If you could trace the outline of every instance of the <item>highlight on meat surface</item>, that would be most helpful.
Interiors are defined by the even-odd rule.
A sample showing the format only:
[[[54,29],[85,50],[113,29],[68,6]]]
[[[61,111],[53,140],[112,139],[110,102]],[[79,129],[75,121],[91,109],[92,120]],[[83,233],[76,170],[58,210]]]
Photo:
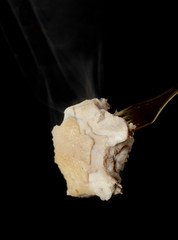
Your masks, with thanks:
[[[134,141],[133,135],[135,126],[131,123],[129,124],[123,119],[108,112],[109,104],[105,98],[99,99],[95,98],[90,100],[86,100],[80,103],[67,108],[64,113],[64,120],[60,126],[55,126],[52,131],[55,155],[55,161],[64,177],[67,184],[67,195],[78,197],[83,197],[98,196],[103,200],[109,200],[113,194],[117,194],[122,193],[121,178],[119,174],[128,158]]]

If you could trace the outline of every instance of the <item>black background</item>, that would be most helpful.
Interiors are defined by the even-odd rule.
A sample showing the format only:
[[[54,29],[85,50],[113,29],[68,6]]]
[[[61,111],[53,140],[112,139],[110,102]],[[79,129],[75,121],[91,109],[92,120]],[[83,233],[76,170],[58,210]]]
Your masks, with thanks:
[[[31,224],[39,228],[38,223],[43,221],[48,225],[55,218],[61,232],[65,225],[77,226],[72,232],[76,237],[81,229],[90,229],[87,234],[91,235],[100,222],[104,226],[99,230],[109,232],[105,226],[112,227],[112,232],[120,231],[126,234],[123,225],[129,229],[133,222],[137,224],[133,233],[139,234],[139,226],[151,234],[155,229],[159,230],[157,223],[167,224],[177,211],[177,136],[178,132],[177,125],[178,120],[177,111],[177,96],[173,99],[163,111],[155,123],[148,127],[135,133],[135,142],[131,153],[122,175],[123,195],[114,196],[108,201],[102,201],[96,197],[87,199],[73,198],[66,195],[66,186],[63,177],[54,162],[54,157],[51,130],[53,124],[49,107],[41,102],[35,95],[28,78],[22,72],[17,62],[18,55],[14,55],[3,32],[8,27],[17,42],[18,31],[7,22],[3,20],[3,30],[1,27],[0,46],[2,96],[2,120],[5,120],[1,127],[4,134],[5,154],[2,158],[7,167],[0,170],[5,174],[2,181],[5,191],[5,205],[10,221],[17,221],[17,215],[24,223],[32,217],[30,225],[26,226],[31,233]],[[101,86],[100,95],[108,99],[111,106],[111,111],[124,108],[134,103],[148,99],[162,93],[177,83],[177,50],[176,21],[177,17],[174,12],[174,7],[165,5],[153,6],[116,6],[116,4],[109,4],[103,6],[104,12],[102,26],[102,32],[104,40],[104,78]],[[8,8],[4,6],[5,20],[10,14]],[[60,96],[64,89],[60,89]],[[92,218],[90,223],[86,220]]]

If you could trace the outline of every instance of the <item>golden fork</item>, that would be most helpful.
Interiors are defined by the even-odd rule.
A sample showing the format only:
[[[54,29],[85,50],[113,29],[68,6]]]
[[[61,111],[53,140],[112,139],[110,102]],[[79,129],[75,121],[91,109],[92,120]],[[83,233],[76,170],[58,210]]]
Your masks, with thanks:
[[[149,125],[153,123],[157,118],[163,109],[167,104],[178,92],[178,83],[175,85],[167,91],[158,96],[148,100],[138,103],[128,107],[125,109],[118,112],[117,111],[113,114],[120,117],[123,117],[128,123],[132,123],[131,122],[135,125],[136,125],[136,130],[140,129]]]

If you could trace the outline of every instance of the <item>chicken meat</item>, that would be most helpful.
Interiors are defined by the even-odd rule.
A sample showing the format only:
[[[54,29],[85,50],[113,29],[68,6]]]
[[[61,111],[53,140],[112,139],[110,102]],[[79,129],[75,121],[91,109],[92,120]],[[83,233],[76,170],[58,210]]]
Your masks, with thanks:
[[[135,127],[132,123],[128,124],[124,119],[108,112],[110,106],[105,98],[99,99],[95,98],[90,100],[86,100],[80,103],[67,108],[64,113],[64,119],[60,126],[54,126],[52,131],[55,155],[55,161],[64,177],[67,184],[67,195],[78,197],[82,197],[99,196],[103,200],[109,200],[113,194],[117,194],[122,193],[120,171],[123,170],[125,162],[126,162],[129,156],[134,140],[133,136]]]

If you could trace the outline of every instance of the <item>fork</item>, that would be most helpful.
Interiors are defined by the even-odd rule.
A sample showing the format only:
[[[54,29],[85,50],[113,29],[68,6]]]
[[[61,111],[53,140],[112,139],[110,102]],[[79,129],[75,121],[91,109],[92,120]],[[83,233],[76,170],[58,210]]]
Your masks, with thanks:
[[[178,83],[165,92],[158,96],[153,98],[130,106],[118,112],[117,111],[113,114],[115,115],[124,118],[128,123],[132,123],[136,126],[135,130],[137,130],[147,126],[153,123],[157,118],[163,109],[168,103],[178,92]]]

